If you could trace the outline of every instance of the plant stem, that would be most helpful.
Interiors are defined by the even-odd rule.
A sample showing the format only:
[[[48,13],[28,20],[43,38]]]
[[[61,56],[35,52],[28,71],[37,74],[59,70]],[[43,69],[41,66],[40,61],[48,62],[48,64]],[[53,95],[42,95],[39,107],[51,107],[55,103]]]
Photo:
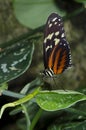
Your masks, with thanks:
[[[0,113],[0,118],[1,118],[3,113],[6,108],[10,107],[14,107],[22,104],[30,100],[36,96],[40,91],[40,87],[38,88],[33,92],[22,98],[14,102],[8,103],[2,106]]]
[[[37,89],[33,92],[22,98],[14,102],[13,102],[15,106],[19,105],[28,101],[33,98],[39,93],[40,89],[39,87],[38,89]]]
[[[32,121],[30,128],[30,130],[33,130],[37,122],[41,115],[43,111],[41,108],[40,108],[38,112],[36,114],[33,120]]]
[[[26,119],[27,123],[27,129],[25,130],[30,130],[30,126],[31,124],[29,116],[27,109],[24,104],[20,105],[22,106]]]
[[[4,95],[16,98],[22,98],[26,95],[22,94],[21,94],[13,92],[7,90],[3,90],[2,93]]]

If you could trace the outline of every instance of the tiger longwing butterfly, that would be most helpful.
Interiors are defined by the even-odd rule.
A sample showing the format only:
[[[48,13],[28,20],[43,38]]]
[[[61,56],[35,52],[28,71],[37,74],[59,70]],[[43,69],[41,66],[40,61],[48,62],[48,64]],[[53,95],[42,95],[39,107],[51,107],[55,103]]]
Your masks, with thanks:
[[[44,39],[43,47],[44,63],[45,70],[43,71],[43,75],[51,77],[58,75],[56,74],[61,74],[63,72],[68,68],[72,66],[71,59],[70,47],[68,42],[66,40],[65,34],[63,26],[62,18],[57,14],[56,13],[52,13],[48,18],[45,28]]]

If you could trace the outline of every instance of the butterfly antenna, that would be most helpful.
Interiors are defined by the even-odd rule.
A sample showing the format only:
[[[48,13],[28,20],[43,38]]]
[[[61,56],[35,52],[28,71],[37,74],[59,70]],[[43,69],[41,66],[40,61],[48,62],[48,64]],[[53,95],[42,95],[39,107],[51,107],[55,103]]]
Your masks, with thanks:
[[[55,85],[57,89],[57,84],[53,76],[53,80],[55,84]],[[60,88],[65,91],[66,91],[62,85],[61,84]]]
[[[55,77],[52,77],[55,84],[55,88],[57,88],[57,84],[54,78]]]
[[[64,85],[61,85],[61,89],[65,91],[66,91],[63,86]]]

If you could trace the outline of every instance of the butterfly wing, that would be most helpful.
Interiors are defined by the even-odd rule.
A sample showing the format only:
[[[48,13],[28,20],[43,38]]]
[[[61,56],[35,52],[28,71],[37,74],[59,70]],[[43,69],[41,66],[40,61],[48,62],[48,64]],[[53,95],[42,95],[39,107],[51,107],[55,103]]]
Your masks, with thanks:
[[[52,13],[48,18],[45,29],[44,38],[43,48],[44,60],[44,66],[46,71],[46,69],[50,70],[50,69],[55,73],[53,74],[57,74],[61,73],[70,66],[71,66],[71,59],[70,48],[68,42],[66,40],[65,34],[63,26],[62,18],[57,14],[56,13]]]

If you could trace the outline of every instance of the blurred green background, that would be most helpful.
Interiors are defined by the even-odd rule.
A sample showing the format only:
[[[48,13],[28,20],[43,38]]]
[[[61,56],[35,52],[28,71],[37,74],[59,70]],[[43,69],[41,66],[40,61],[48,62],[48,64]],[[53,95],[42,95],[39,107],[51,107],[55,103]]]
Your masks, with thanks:
[[[12,74],[10,71],[10,77],[6,74],[1,73],[1,69],[0,72],[1,77],[0,84],[7,81],[9,90],[15,92],[20,92],[24,85],[38,78],[40,79],[39,76],[40,71],[43,70],[43,53],[42,49],[44,33],[44,26],[46,22],[47,18],[52,12],[56,12],[57,13],[61,16],[63,17],[64,25],[65,30],[67,39],[69,41],[71,50],[72,59],[74,66],[73,68],[61,76],[58,80],[57,84],[60,85],[64,86],[65,89],[68,89],[77,90],[81,92],[86,94],[86,0],[30,0],[0,0],[0,54],[3,53],[1,57],[0,56],[1,60],[0,64],[2,64],[5,58],[7,63],[10,61],[10,65],[11,63],[12,65],[11,61],[15,59],[12,54],[14,52],[18,53],[22,48],[23,46],[26,51],[23,55],[23,52],[21,56],[22,57],[29,51],[25,49],[32,48],[30,53],[28,53],[28,57],[25,62],[22,62],[22,64],[17,64],[19,67],[22,66],[20,71],[15,68],[10,68],[11,71],[12,69]],[[78,112],[74,111],[71,111],[71,113],[69,109],[69,113],[68,111],[62,111],[50,113],[44,112],[42,116],[38,121],[36,126],[34,130],[70,130],[83,130],[82,125],[86,130],[86,119],[85,117],[81,118],[79,114],[73,114]],[[6,110],[1,120],[0,121],[0,129],[3,130],[25,130],[25,120],[22,113],[18,113],[18,114],[13,116],[9,116],[10,109]],[[16,99],[11,97],[2,95],[0,98],[0,106],[8,102],[14,101]],[[29,111],[32,119],[33,115],[35,115],[38,109],[38,105],[34,104]],[[50,83],[42,82],[38,79],[33,86],[41,85],[43,83],[44,88],[47,88],[46,87],[50,89]],[[77,111],[77,108],[84,109],[81,111],[85,111],[86,103],[86,102],[82,102],[80,106],[80,103],[75,106]],[[34,48],[33,46],[27,46],[27,40],[30,45],[34,44]],[[4,50],[6,50],[6,54],[4,56]],[[76,126],[76,122],[78,123],[77,128]],[[83,114],[80,113],[82,117]],[[66,119],[63,118],[66,117]],[[29,61],[27,60],[30,59]],[[17,71],[18,73],[15,72]],[[31,111],[33,110],[34,112]],[[59,122],[58,120],[59,117]]]

